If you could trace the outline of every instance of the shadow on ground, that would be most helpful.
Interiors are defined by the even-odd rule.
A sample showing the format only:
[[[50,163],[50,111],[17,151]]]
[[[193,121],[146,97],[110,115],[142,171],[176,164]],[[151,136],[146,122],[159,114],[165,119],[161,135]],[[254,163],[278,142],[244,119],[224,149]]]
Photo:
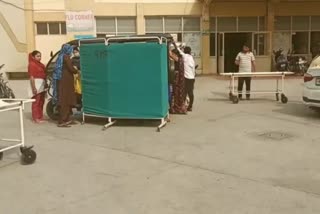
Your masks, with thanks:
[[[161,122],[161,120],[152,120],[134,119],[113,119],[113,121],[116,120],[116,122],[114,125],[114,126],[127,127],[158,127]],[[91,124],[104,126],[105,125],[109,122],[108,121],[106,118],[86,117],[85,119],[85,123],[89,123]],[[80,121],[82,121],[82,118],[76,118]]]
[[[228,93],[218,92],[210,92],[215,96],[207,99],[209,101],[216,101],[226,103],[232,103],[229,99],[229,95]],[[240,103],[244,102],[249,103],[247,102],[254,103],[273,102],[277,102],[275,98],[274,99],[271,97],[260,97],[256,98],[255,96],[251,96],[251,98],[248,102],[245,98],[238,103]],[[243,96],[244,97],[245,97],[244,93]]]
[[[272,111],[274,112],[283,114],[291,116],[299,117],[301,118],[315,120],[319,120],[320,118],[320,113],[317,112],[309,108],[302,103],[300,102],[290,102],[286,104],[279,104],[280,108]]]

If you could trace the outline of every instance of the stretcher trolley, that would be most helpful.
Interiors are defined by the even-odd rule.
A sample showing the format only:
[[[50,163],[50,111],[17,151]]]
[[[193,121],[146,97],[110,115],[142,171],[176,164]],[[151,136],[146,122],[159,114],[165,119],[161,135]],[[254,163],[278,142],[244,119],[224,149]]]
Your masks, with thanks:
[[[20,148],[21,156],[22,163],[27,164],[31,164],[35,161],[37,156],[35,151],[33,150],[33,146],[28,147],[26,146],[25,145],[24,128],[23,115],[24,105],[27,103],[35,102],[34,101],[33,99],[0,99],[0,113],[10,111],[17,111],[19,112],[20,132],[20,139],[0,139],[0,161],[3,157],[3,153],[6,151],[17,148]],[[1,147],[1,142],[6,142],[15,143],[14,145],[10,145],[3,147]]]
[[[224,73],[219,75],[230,77],[230,81],[229,88],[230,89],[229,94],[229,98],[232,103],[236,104],[239,102],[238,93],[235,82],[239,77],[258,77],[256,78],[265,77],[275,77],[276,79],[276,88],[275,90],[265,91],[250,91],[249,94],[275,94],[277,102],[278,101],[282,100],[280,101],[284,104],[288,102],[288,99],[284,92],[285,78],[286,76],[294,74],[293,72],[248,72],[244,73]]]

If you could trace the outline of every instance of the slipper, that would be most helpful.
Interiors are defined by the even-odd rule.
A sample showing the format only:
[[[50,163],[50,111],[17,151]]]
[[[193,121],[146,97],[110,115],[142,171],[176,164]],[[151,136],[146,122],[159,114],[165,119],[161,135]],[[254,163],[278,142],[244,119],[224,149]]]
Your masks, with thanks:
[[[41,124],[46,122],[47,121],[39,120],[33,120],[32,122],[36,124]]]
[[[78,123],[76,121],[72,120],[69,121],[64,124],[69,125],[77,125]]]
[[[60,124],[56,125],[61,128],[70,128],[71,126],[65,123]]]

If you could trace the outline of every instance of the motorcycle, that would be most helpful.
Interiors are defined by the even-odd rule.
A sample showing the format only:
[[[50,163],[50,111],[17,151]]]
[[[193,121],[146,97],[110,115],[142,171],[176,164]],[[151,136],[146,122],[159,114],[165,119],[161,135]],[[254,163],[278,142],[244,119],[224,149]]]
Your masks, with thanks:
[[[274,55],[274,60],[276,65],[275,66],[277,71],[287,71],[288,69],[288,61],[287,57],[283,54],[283,49],[280,48],[279,50],[275,51],[273,51]]]
[[[4,80],[3,73],[0,73],[0,98],[10,98],[14,99],[15,97],[15,96],[12,89],[8,86],[8,82]],[[4,66],[4,65],[3,63],[0,67],[0,71]]]
[[[308,68],[308,62],[304,56],[293,56],[294,52],[289,50],[288,53],[288,71],[294,72],[296,74],[300,75],[304,75],[306,72]]]
[[[301,75],[303,75],[307,72],[308,68],[308,62],[305,57],[299,57],[298,63],[299,67],[299,71],[301,71]]]

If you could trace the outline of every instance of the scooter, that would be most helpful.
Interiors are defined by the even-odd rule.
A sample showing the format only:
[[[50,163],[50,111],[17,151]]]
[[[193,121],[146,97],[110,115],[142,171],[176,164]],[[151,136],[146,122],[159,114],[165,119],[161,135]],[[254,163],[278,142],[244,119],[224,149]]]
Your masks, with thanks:
[[[8,86],[8,82],[4,80],[3,73],[0,73],[0,98],[10,98],[14,99],[15,97],[15,96],[12,89]],[[4,66],[4,65],[3,63],[0,67],[0,71]]]
[[[279,50],[275,51],[273,51],[274,55],[274,60],[276,64],[276,70],[279,71],[287,71],[288,69],[288,61],[287,57],[283,54],[283,49],[280,48]]]

